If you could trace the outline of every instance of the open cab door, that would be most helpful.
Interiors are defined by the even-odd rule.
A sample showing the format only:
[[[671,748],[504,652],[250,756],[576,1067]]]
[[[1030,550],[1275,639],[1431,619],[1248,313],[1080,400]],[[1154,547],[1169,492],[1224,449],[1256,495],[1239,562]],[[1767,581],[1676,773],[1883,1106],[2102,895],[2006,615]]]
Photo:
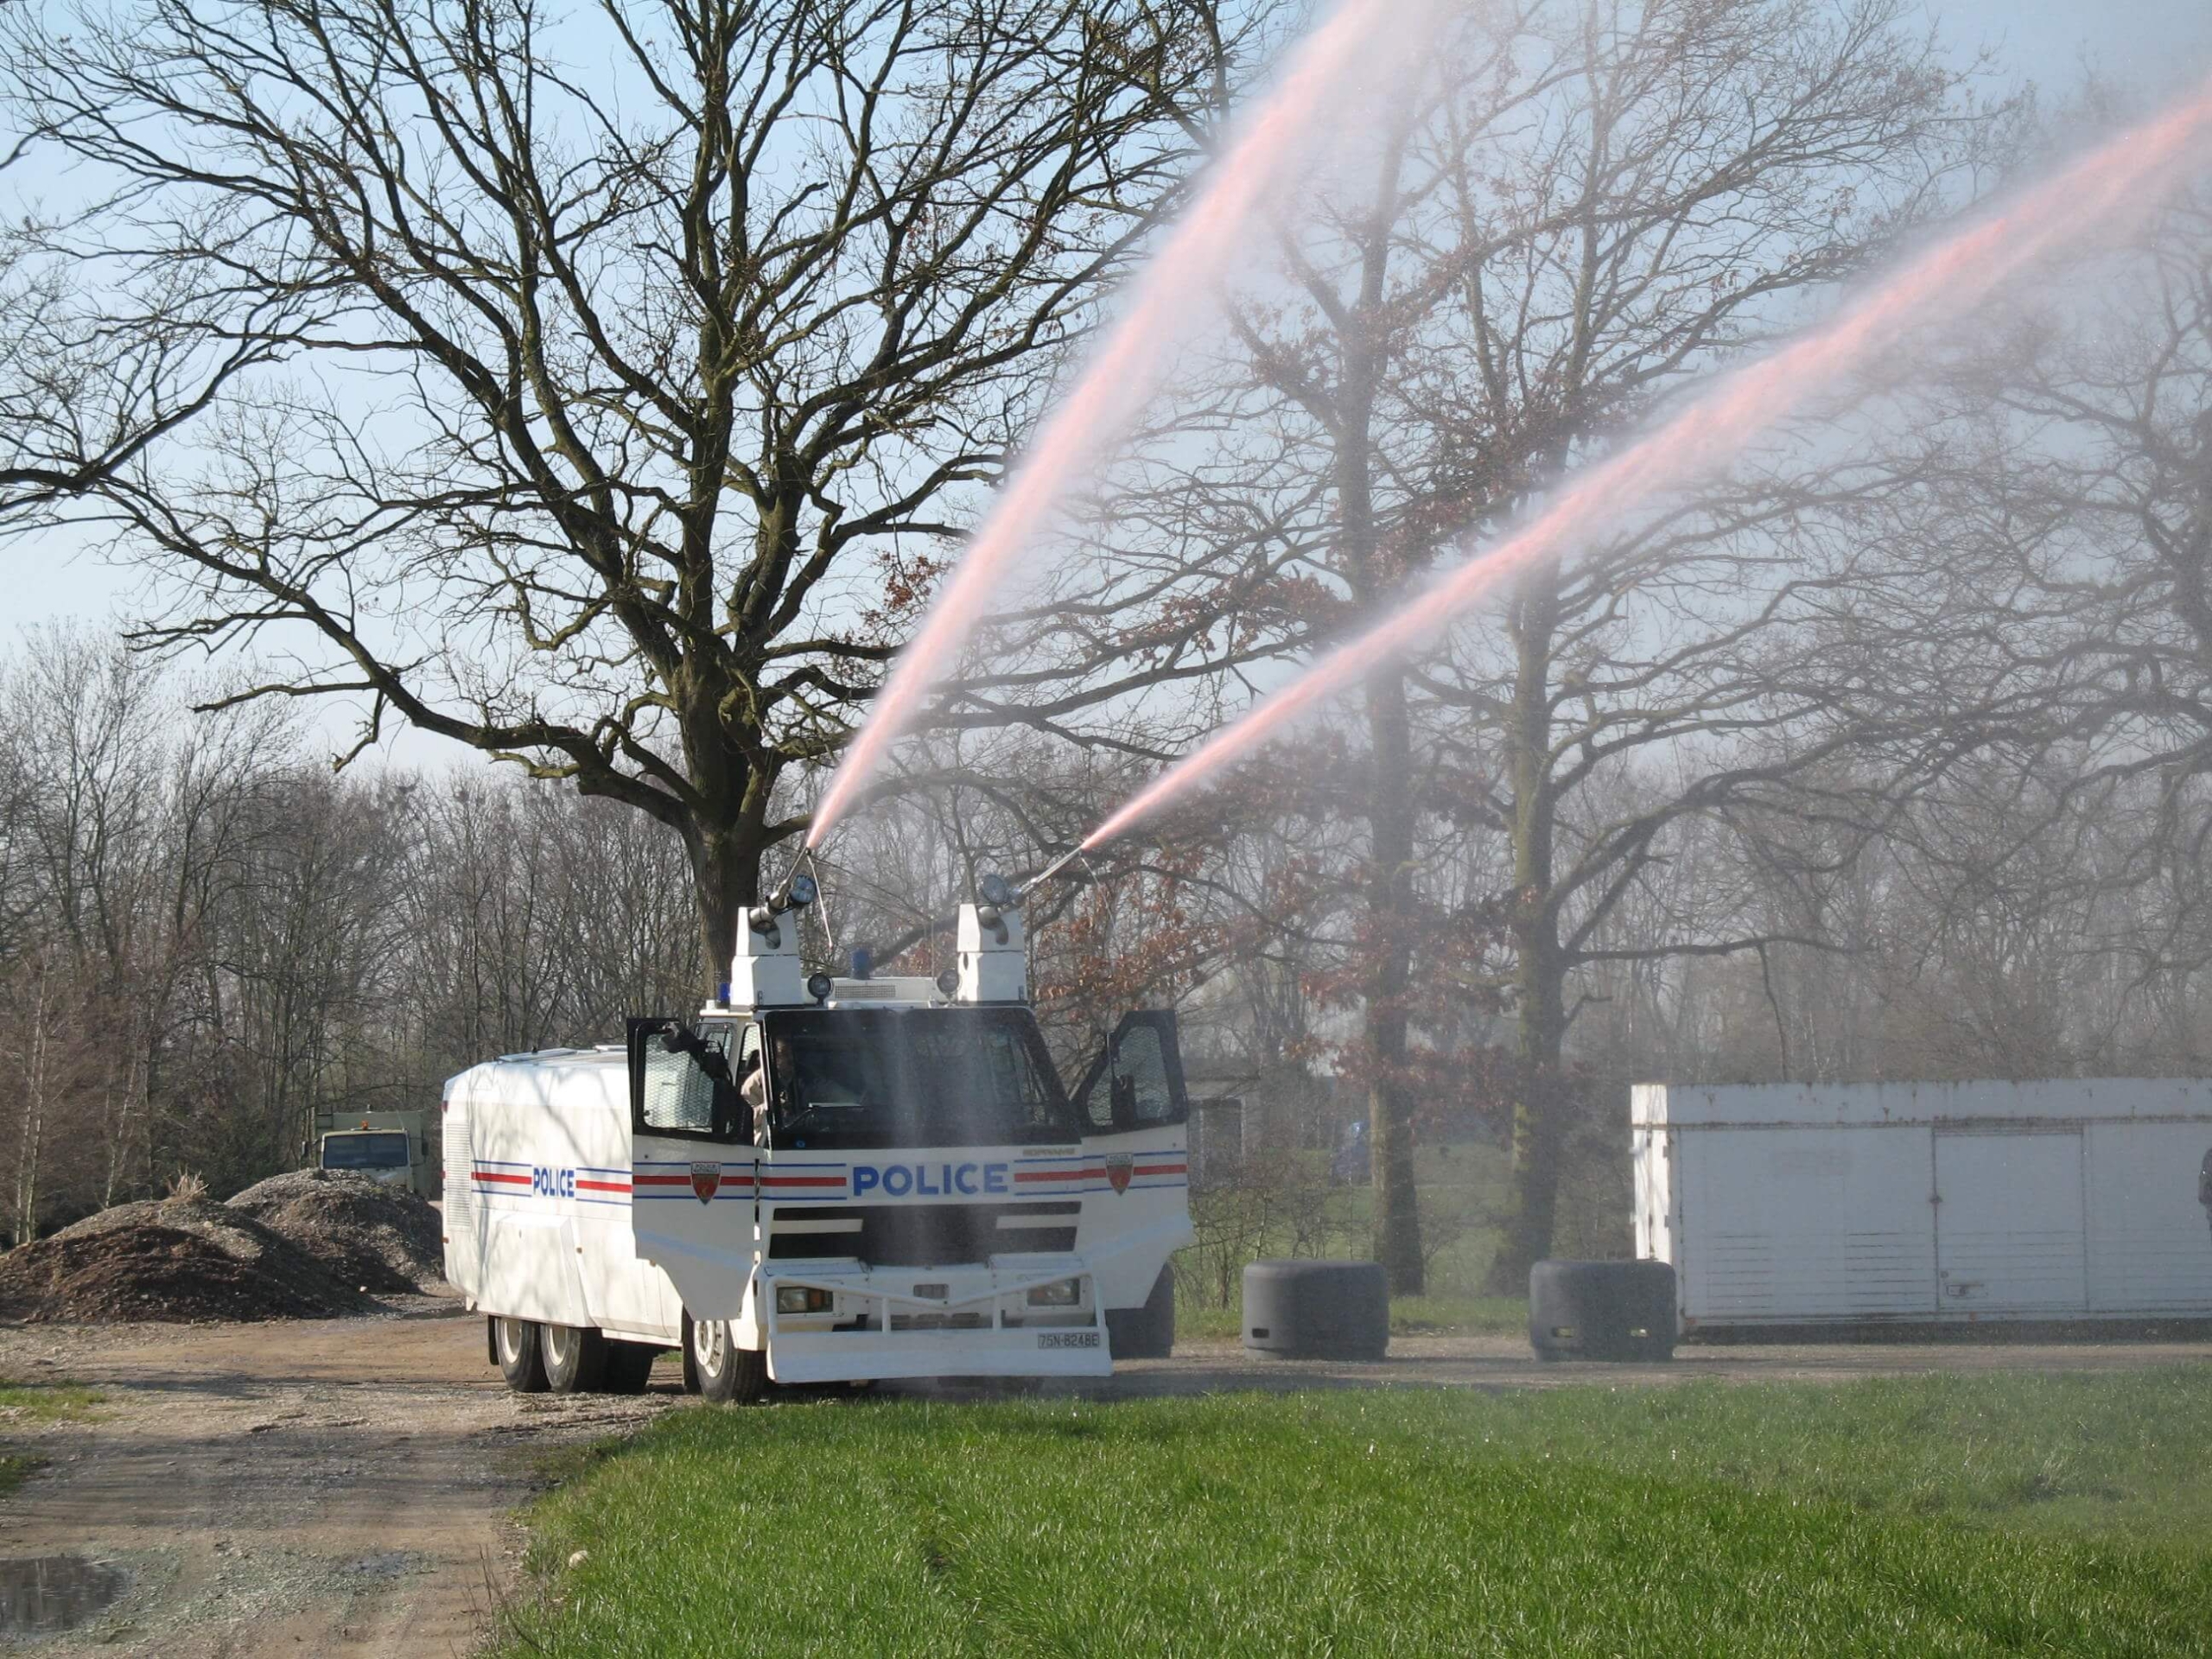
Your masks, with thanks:
[[[1084,1163],[1113,1196],[1086,1200],[1103,1206],[1115,1246],[1095,1253],[1094,1266],[1116,1358],[1162,1357],[1173,1351],[1174,1302],[1170,1256],[1195,1239],[1188,1211],[1187,1097],[1175,1014],[1155,1009],[1125,1014],[1072,1098],[1087,1123]]]
[[[756,1258],[758,1153],[753,1142],[751,1110],[738,1087],[758,1028],[740,1020],[708,1020],[695,1027],[667,1018],[632,1018],[626,1030],[632,1141],[632,1221],[636,1255],[666,1271],[689,1311],[698,1319],[738,1319]]]
[[[1179,1049],[1178,1017],[1172,1010],[1145,1010],[1125,1014],[1075,1093],[1074,1103],[1090,1125],[1093,1135],[1120,1135],[1183,1126],[1187,1122],[1188,1103]]]

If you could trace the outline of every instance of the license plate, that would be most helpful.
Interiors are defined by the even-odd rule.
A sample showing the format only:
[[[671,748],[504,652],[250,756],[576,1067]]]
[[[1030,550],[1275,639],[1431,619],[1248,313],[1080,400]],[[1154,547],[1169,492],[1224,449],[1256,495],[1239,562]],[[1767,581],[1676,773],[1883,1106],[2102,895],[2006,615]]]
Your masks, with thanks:
[[[1099,1343],[1098,1334],[1096,1331],[1074,1332],[1045,1333],[1039,1335],[1038,1342],[1039,1349],[1096,1349]]]

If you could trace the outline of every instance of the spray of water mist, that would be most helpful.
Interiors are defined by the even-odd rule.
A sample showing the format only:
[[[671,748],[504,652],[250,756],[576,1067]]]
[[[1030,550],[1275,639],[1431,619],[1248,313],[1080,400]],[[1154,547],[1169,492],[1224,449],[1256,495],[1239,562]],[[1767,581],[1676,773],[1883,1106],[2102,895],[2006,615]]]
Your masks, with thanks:
[[[1112,841],[1377,669],[1416,653],[1506,580],[1585,541],[1653,495],[1682,487],[1730,461],[1756,436],[1814,397],[1845,383],[1910,332],[1963,316],[2008,281],[2071,248],[2096,248],[2101,234],[2150,212],[2212,148],[2212,86],[2163,117],[2111,141],[1995,214],[1939,244],[1871,289],[1828,324],[1740,371],[1732,372],[1649,435],[1576,478],[1541,512],[1483,556],[1458,567],[1370,631],[1340,647],[1176,764],[1096,828],[1081,844],[1087,850]]]
[[[888,677],[816,810],[806,844],[816,848],[846,813],[894,740],[912,727],[929,690],[944,679],[1016,555],[1037,540],[1054,513],[1130,427],[1159,386],[1177,343],[1210,306],[1225,276],[1248,257],[1270,207],[1361,102],[1394,84],[1432,31],[1431,0],[1348,0],[1288,58],[1276,87],[1236,128],[1196,199],[1123,297],[1122,311],[1079,380],[1043,428]]]

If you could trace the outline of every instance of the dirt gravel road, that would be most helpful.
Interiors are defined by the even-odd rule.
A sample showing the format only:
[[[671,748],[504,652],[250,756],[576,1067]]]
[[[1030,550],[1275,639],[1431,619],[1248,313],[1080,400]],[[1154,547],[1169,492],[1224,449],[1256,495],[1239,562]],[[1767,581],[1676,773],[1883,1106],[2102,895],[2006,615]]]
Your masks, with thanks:
[[[497,1599],[512,1585],[521,1540],[512,1513],[535,1484],[537,1452],[624,1432],[683,1402],[671,1359],[645,1398],[513,1396],[486,1363],[480,1325],[449,1297],[422,1297],[384,1317],[228,1326],[0,1327],[0,1378],[73,1378],[100,1388],[108,1401],[91,1423],[40,1426],[0,1419],[0,1452],[30,1452],[47,1466],[0,1505],[0,1606],[7,1605],[10,1565],[64,1556],[94,1564],[121,1595],[68,1634],[36,1638],[37,1655],[438,1655],[467,1653],[486,1633]],[[1173,1360],[1130,1363],[1111,1382],[1081,1386],[1080,1392],[1108,1399],[1231,1389],[1359,1386],[1511,1388],[1586,1383],[1818,1381],[1933,1372],[2106,1370],[2212,1361],[2212,1343],[1826,1344],[1688,1348],[1669,1366],[1541,1365],[1512,1338],[1400,1338],[1381,1364],[1291,1363],[1247,1357],[1233,1342],[1185,1344]]]
[[[38,1655],[100,1651],[199,1656],[294,1653],[436,1656],[469,1652],[487,1626],[496,1598],[512,1584],[521,1537],[512,1514],[532,1488],[536,1452],[626,1430],[683,1399],[673,1372],[646,1398],[513,1396],[486,1363],[481,1324],[449,1296],[408,1299],[393,1316],[227,1325],[29,1326],[0,1330],[0,1377],[73,1379],[98,1387],[107,1400],[91,1422],[41,1427],[0,1421],[0,1450],[29,1452],[45,1466],[0,1505],[0,1556],[19,1563],[70,1555],[122,1568],[128,1589],[70,1634],[36,1639]]]

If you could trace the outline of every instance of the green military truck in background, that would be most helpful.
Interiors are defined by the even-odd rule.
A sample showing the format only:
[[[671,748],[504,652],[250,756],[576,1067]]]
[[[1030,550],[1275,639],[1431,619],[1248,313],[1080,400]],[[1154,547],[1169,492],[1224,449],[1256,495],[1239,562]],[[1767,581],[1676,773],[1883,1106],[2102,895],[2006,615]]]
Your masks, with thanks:
[[[434,1114],[422,1110],[318,1114],[315,1122],[315,1141],[308,1150],[314,1166],[361,1173],[385,1185],[403,1186],[429,1201],[440,1198],[442,1186],[442,1135],[432,1133]]]

